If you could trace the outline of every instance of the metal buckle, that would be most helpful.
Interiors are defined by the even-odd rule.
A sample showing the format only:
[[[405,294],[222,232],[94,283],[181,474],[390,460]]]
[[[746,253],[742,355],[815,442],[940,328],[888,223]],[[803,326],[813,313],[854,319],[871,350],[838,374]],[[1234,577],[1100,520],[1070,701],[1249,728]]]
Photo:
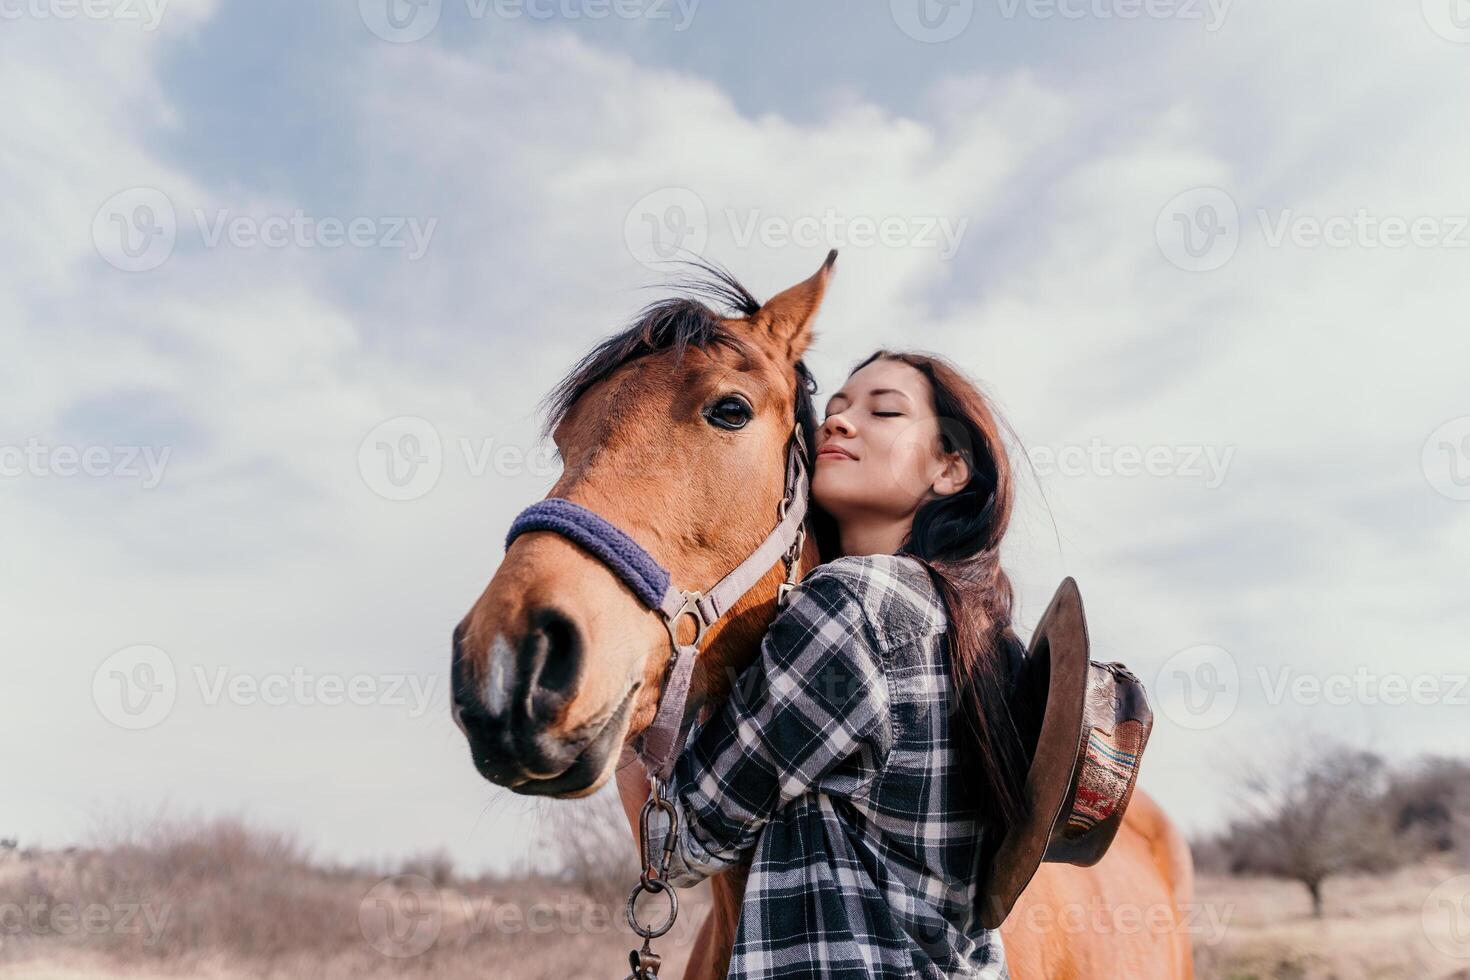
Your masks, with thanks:
[[[806,444],[801,425],[798,421],[793,430],[793,439],[798,468],[805,466]],[[793,498],[794,486],[787,486],[783,491],[783,496],[778,506],[778,522],[784,520]],[[789,468],[792,448],[788,447],[787,464],[789,477]]]
[[[778,585],[777,598],[777,607],[782,608],[786,605],[789,594],[797,584],[797,573],[806,535],[805,526],[798,528],[792,546],[783,557],[786,568],[786,580]]]
[[[698,647],[709,627],[698,606],[698,600],[703,596],[699,590],[687,590],[681,593],[682,604],[672,615],[665,618],[665,624],[675,649],[686,645]],[[678,636],[678,622],[686,614],[693,618],[696,628],[696,635],[689,644],[680,643]]]

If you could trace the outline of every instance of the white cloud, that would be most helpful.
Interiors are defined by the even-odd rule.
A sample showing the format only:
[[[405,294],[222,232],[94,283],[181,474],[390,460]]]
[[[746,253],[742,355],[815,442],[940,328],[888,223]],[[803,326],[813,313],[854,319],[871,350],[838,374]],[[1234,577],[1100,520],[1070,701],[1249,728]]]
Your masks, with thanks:
[[[1450,671],[1464,652],[1455,594],[1470,533],[1465,506],[1436,495],[1419,469],[1423,439],[1465,405],[1464,251],[1270,248],[1253,222],[1257,208],[1315,213],[1454,214],[1465,136],[1450,124],[1453,60],[1424,25],[1322,5],[1236,11],[1219,35],[1187,36],[1096,83],[1051,72],[955,72],[906,117],[848,97],[811,123],[744,114],[711,82],[642,65],[555,32],[509,31],[475,49],[370,44],[339,59],[358,101],[343,112],[365,160],[331,202],[256,193],[172,162],[149,135],[176,122],[159,64],[206,16],[176,2],[157,36],[28,23],[6,43],[0,85],[37,94],[0,112],[8,224],[0,282],[6,438],[81,439],[100,431],[173,443],[167,480],[149,493],[123,481],[10,481],[1,487],[9,564],[0,585],[17,600],[1,711],[22,730],[48,732],[40,748],[0,750],[21,795],[21,832],[73,836],[89,803],[123,797],[246,806],[359,857],[447,842],[471,861],[507,859],[506,835],[542,806],[479,786],[442,705],[415,719],[394,708],[211,707],[186,689],[168,722],[143,734],[117,732],[90,705],[92,671],[113,649],[150,642],[168,651],[187,680],[195,667],[256,671],[415,672],[444,683],[449,629],[491,575],[510,516],[550,484],[546,475],[471,476],[463,446],[534,446],[536,401],[581,351],[653,295],[625,238],[630,208],[660,188],[688,188],[703,206],[709,254],[765,296],[814,270],[827,245],[736,244],[752,213],[789,230],[832,213],[844,222],[838,273],[812,359],[827,392],[875,344],[937,349],[985,380],[1028,445],[1234,449],[1218,490],[1184,477],[1044,477],[1048,515],[1028,478],[1010,553],[1028,627],[1063,573],[1079,577],[1101,656],[1127,661],[1148,681],[1173,651],[1204,642],[1226,646],[1246,671],[1286,661],[1308,671],[1362,663]],[[128,275],[104,265],[90,237],[97,205],[135,184],[163,188],[179,209],[227,207],[239,215],[415,215],[440,221],[423,260],[370,251],[202,248],[181,223],[180,245],[158,270]],[[1248,690],[1230,724],[1196,734],[1161,719],[1144,782],[1192,826],[1216,819],[1226,788],[1200,759],[1320,712],[1263,708]],[[358,446],[378,422],[406,414],[431,419],[446,448],[439,485],[413,504],[379,499],[358,474]],[[1164,202],[1197,185],[1227,189],[1243,215],[1239,252],[1217,272],[1186,273],[1167,263],[1153,232]],[[959,255],[852,242],[852,218],[967,220]],[[1434,713],[1378,710],[1388,745],[1450,748]],[[155,414],[140,420],[109,407],[128,393],[145,393]],[[1394,81],[1418,97],[1378,98]]]

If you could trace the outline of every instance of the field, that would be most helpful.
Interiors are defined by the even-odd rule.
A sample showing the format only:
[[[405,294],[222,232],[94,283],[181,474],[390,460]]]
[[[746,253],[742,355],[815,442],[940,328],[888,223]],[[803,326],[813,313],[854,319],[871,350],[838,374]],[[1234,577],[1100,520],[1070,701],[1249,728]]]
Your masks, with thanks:
[[[1438,884],[1458,874],[1454,868],[1418,864],[1382,877],[1356,876],[1327,881],[1323,919],[1312,919],[1308,892],[1299,884],[1270,880],[1204,876],[1198,882],[1197,901],[1214,907],[1227,924],[1218,943],[1196,942],[1197,974],[1206,980],[1438,980],[1470,980],[1470,936],[1464,935],[1464,909],[1452,920],[1446,907],[1425,915],[1426,901]]]
[[[404,976],[475,980],[624,976],[634,938],[623,916],[626,879],[613,874],[589,883],[530,877],[467,881],[434,864],[385,872],[323,867],[312,862],[290,841],[224,821],[158,839],[56,853],[0,851],[0,974],[20,980],[287,978],[358,980]],[[1385,877],[1345,877],[1327,883],[1324,919],[1313,920],[1304,888],[1280,881],[1202,876],[1197,892],[1196,955],[1200,978],[1311,980],[1470,980],[1470,941],[1465,921],[1425,915],[1426,899],[1456,868],[1419,864]],[[667,957],[666,976],[677,977],[708,898],[704,887],[682,891],[679,924],[655,946]]]

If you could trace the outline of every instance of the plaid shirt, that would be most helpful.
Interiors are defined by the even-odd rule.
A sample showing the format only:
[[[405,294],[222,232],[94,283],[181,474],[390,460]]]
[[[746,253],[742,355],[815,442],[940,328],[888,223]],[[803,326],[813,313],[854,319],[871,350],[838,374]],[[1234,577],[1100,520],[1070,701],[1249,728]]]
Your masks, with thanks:
[[[677,845],[666,877],[684,887],[733,865],[754,848],[728,975],[734,978],[799,977],[921,977],[1009,978],[999,933],[980,926],[973,914],[980,828],[972,793],[958,769],[950,734],[952,700],[943,633],[947,622],[941,597],[924,566],[911,556],[846,556],[814,569],[792,593],[763,640],[760,657],[741,673],[721,710],[694,728],[666,787],[680,814]],[[668,822],[656,813],[649,832],[661,842]]]

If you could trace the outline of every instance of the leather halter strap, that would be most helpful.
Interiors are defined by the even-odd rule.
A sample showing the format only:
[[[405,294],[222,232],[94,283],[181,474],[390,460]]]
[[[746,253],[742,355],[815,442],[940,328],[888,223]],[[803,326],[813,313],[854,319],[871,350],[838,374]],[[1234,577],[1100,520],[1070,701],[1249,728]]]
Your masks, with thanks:
[[[506,549],[519,535],[532,531],[551,531],[569,539],[600,560],[629,587],[645,606],[660,614],[669,633],[673,654],[654,720],[635,742],[635,749],[653,778],[666,782],[693,723],[693,713],[686,710],[694,664],[703,635],[767,574],[778,559],[786,562],[786,581],[779,587],[778,602],[783,603],[796,581],[797,568],[805,535],[804,522],[809,501],[804,436],[798,422],[788,446],[785,488],[776,526],[753,553],[706,591],[677,589],[668,570],[625,532],[588,508],[564,498],[545,498],[522,511],[513,521],[505,542]],[[695,637],[687,644],[678,641],[679,620],[687,614],[695,623]]]

